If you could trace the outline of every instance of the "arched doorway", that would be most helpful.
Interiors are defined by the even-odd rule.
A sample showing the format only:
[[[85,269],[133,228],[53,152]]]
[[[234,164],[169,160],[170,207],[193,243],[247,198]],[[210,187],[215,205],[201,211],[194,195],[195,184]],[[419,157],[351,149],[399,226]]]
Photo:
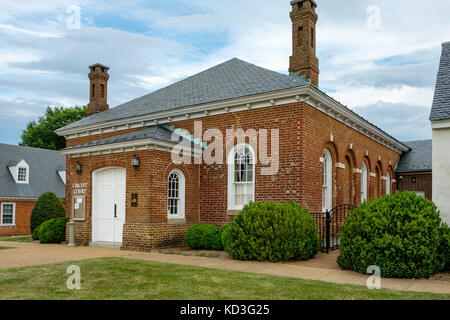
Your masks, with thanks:
[[[126,190],[126,169],[117,167],[101,168],[93,172],[92,177],[92,242],[122,243],[123,233],[123,226],[125,222]]]

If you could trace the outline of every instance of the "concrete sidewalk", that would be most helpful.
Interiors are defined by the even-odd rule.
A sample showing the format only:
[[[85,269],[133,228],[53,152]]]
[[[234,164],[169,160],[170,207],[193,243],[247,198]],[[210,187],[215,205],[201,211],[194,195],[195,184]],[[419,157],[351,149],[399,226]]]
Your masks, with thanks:
[[[10,247],[14,249],[0,250],[0,268],[7,268],[36,265],[87,259],[109,257],[115,257],[165,263],[185,265],[233,271],[237,271],[314,280],[318,280],[335,283],[360,285],[364,287],[369,276],[350,271],[305,266],[290,262],[286,263],[275,263],[251,261],[247,262],[228,259],[176,255],[157,253],[146,253],[109,249],[86,247],[69,248],[62,245],[43,245],[36,243],[22,243],[2,242],[1,246]],[[382,288],[399,290],[450,294],[450,282],[437,280],[382,279],[381,284]]]

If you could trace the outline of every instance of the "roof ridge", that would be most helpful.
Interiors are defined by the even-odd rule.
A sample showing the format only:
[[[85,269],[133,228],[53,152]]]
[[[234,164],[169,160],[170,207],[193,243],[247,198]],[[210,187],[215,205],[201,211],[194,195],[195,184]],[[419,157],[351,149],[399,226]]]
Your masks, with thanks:
[[[59,153],[59,151],[57,150],[53,150],[41,148],[26,146],[14,145],[12,144],[0,143],[0,146],[14,147],[20,149],[29,149],[39,151],[48,152]]]

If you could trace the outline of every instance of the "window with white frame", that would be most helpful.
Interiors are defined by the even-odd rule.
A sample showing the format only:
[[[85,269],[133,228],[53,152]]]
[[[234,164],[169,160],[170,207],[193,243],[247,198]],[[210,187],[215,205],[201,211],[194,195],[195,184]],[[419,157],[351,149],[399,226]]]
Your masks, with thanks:
[[[387,171],[386,180],[386,194],[389,195],[391,194],[391,180],[390,171]]]
[[[362,164],[361,175],[361,202],[363,202],[367,200],[368,198],[368,169],[367,165],[365,161],[364,160]]]
[[[322,206],[323,212],[330,211],[332,210],[332,159],[331,152],[327,149],[325,149],[323,155],[323,164],[322,187]]]
[[[228,160],[228,179],[229,185],[228,202],[230,210],[240,210],[247,204],[254,201],[254,186],[255,176],[254,153],[250,146],[242,144],[234,147],[231,151]]]
[[[1,225],[14,225],[15,223],[15,204],[13,203],[2,203],[1,210]]]
[[[26,167],[19,167],[18,170],[18,182],[21,182],[26,183],[27,181],[27,171],[28,171]]]
[[[185,217],[185,178],[183,173],[180,170],[176,169],[169,174],[168,181],[168,219],[177,219]]]

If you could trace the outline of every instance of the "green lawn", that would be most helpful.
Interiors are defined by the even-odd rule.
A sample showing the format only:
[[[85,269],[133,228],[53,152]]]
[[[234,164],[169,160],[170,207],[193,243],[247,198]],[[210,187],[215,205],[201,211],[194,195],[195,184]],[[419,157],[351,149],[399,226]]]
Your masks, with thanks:
[[[11,247],[8,247],[0,246],[0,250],[11,249]]]
[[[33,242],[31,236],[24,236],[22,237],[14,237],[0,238],[0,241],[7,242]]]
[[[262,300],[339,299],[450,299],[450,295],[444,295],[386,290],[372,291],[364,287],[334,284],[322,282],[238,272],[233,272],[186,266],[156,263],[116,258],[104,258],[57,264],[0,270],[0,299],[155,299],[159,300],[172,299],[187,299]],[[69,265],[78,265],[81,270],[81,290],[68,290],[66,286],[67,277],[66,270]]]

